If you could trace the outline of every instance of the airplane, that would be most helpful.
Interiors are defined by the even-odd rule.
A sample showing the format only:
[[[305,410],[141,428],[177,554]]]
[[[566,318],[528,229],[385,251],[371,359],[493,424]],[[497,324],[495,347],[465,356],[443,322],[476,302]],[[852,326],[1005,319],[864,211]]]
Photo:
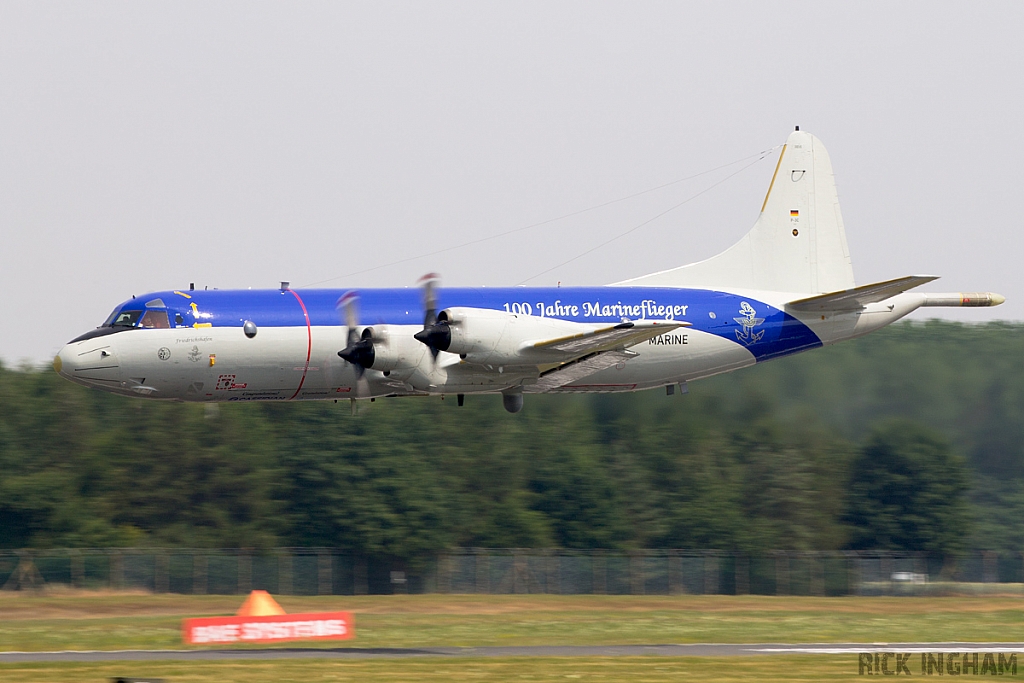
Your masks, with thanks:
[[[829,155],[820,140],[797,127],[786,139],[754,227],[732,247],[706,260],[599,287],[439,288],[436,275],[423,277],[419,287],[353,291],[317,289],[223,290],[184,289],[154,292],[120,303],[101,326],[64,345],[52,364],[60,376],[82,385],[122,395],[188,402],[223,402],[351,399],[354,412],[357,400],[385,397],[455,395],[461,407],[467,394],[501,394],[506,411],[521,411],[526,393],[628,392],[663,387],[671,395],[692,381],[857,337],[882,328],[922,307],[995,306],[1006,300],[996,293],[924,293],[909,291],[938,278],[919,275],[856,286]]]

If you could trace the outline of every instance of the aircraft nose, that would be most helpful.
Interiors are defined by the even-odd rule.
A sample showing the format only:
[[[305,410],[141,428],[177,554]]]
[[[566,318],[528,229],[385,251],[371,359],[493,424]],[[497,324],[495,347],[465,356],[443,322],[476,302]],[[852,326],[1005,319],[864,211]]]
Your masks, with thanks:
[[[53,361],[53,369],[61,376],[69,379],[73,377],[78,364],[77,361],[77,354],[70,348],[75,344],[66,344],[55,357]]]
[[[64,346],[53,361],[53,369],[63,377],[69,380],[94,386],[108,386],[120,384],[120,368],[114,348],[106,337],[70,343]]]

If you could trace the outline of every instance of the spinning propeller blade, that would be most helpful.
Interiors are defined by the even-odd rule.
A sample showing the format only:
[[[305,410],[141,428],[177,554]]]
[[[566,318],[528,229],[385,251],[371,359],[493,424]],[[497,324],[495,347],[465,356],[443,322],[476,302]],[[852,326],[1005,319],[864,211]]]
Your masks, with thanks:
[[[424,319],[424,327],[428,327],[436,322],[436,288],[439,282],[439,275],[435,273],[429,273],[421,277],[418,282],[421,286],[423,291],[423,301],[425,314]]]
[[[354,341],[355,329],[358,325],[358,294],[352,290],[342,295],[337,302],[337,308],[342,317],[342,321],[348,329],[348,336],[350,345]]]
[[[437,305],[436,290],[440,277],[434,272],[421,277],[420,282],[423,291],[424,319],[424,328],[413,337],[429,347],[435,363],[440,351],[447,350],[451,343],[451,331],[447,320],[438,321],[436,309]]]
[[[343,321],[347,328],[347,344],[346,348],[338,352],[338,356],[353,365],[357,380],[356,394],[360,396],[365,395],[368,388],[368,383],[364,376],[366,369],[372,366],[375,358],[373,329],[368,327],[363,330],[361,336],[358,330],[358,293],[349,291],[338,300],[337,307]]]

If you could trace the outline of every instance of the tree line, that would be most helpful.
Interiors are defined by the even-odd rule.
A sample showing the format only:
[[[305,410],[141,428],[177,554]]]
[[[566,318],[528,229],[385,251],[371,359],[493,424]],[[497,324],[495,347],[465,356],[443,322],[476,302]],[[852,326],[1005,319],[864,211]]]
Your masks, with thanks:
[[[468,396],[464,407],[437,398],[378,400],[351,416],[346,402],[193,405],[123,398],[78,387],[45,370],[0,367],[0,548],[135,546],[222,547],[326,546],[416,565],[448,547],[679,548],[745,551],[867,548],[921,550],[940,554],[972,549],[1024,549],[1023,442],[1024,372],[1015,361],[1024,349],[1024,326],[997,323],[974,326],[932,321],[896,325],[868,337],[691,384],[689,394],[529,396],[522,414],[505,414],[499,396]]]

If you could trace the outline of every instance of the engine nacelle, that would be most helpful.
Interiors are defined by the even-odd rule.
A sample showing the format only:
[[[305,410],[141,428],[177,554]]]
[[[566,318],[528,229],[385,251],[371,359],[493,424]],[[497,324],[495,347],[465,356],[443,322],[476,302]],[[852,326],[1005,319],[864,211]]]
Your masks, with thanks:
[[[370,335],[373,341],[373,356],[372,363],[366,366],[370,369],[387,372],[398,370],[415,368],[419,365],[426,351],[423,345],[416,341],[413,337],[414,328],[403,326],[381,325],[375,325],[367,329],[371,330]]]
[[[589,327],[581,324],[553,318],[545,318],[490,309],[456,307],[443,310],[438,315],[438,323],[447,323],[451,340],[441,350],[456,354],[473,363],[499,365],[538,362],[545,354],[529,347],[527,342],[575,334]]]

